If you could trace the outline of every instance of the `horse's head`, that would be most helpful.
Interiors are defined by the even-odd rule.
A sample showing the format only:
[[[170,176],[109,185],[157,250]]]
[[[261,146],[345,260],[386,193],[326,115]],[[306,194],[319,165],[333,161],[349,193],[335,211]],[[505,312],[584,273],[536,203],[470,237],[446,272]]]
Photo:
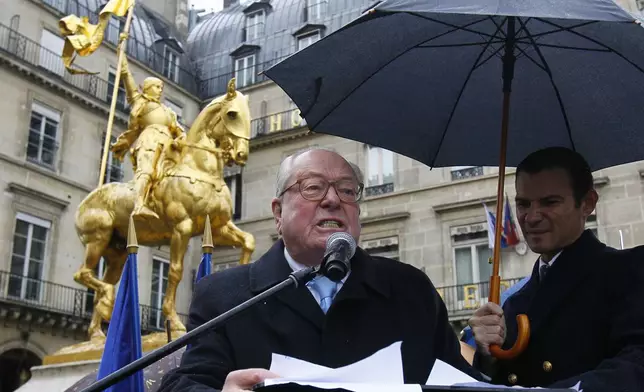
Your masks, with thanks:
[[[207,130],[208,136],[215,140],[216,145],[224,151],[224,158],[227,165],[237,164],[241,166],[245,165],[249,154],[249,145],[251,128],[250,125],[251,119],[248,98],[243,94],[235,89],[235,80],[233,77],[228,84],[227,93],[211,101],[204,110],[205,111],[212,106],[217,106],[218,108],[214,118],[209,122],[209,126]]]

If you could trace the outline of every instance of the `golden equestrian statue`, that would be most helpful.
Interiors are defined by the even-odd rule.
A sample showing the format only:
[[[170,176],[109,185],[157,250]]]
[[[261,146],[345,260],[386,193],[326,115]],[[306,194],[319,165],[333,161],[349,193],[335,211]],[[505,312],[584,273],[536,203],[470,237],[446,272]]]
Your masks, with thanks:
[[[102,343],[106,339],[100,324],[111,319],[115,298],[115,285],[119,280],[127,257],[126,242],[129,218],[133,214],[139,244],[145,246],[157,246],[169,244],[171,253],[167,287],[162,308],[164,316],[170,321],[172,334],[177,337],[187,331],[176,313],[175,302],[176,290],[182,276],[184,256],[190,239],[203,233],[206,219],[209,215],[215,245],[241,247],[240,264],[248,264],[255,247],[255,239],[251,234],[242,231],[232,223],[232,198],[223,178],[224,165],[244,165],[249,155],[250,121],[248,98],[235,89],[235,79],[229,82],[226,94],[211,101],[200,113],[185,136],[172,111],[160,103],[162,84],[158,78],[148,78],[143,84],[143,92],[137,90],[126,63],[124,66],[125,83],[128,100],[132,106],[129,128],[113,145],[113,151],[122,157],[126,150],[130,152],[135,170],[135,180],[125,183],[108,183],[92,191],[79,205],[76,215],[76,230],[85,248],[85,262],[74,275],[75,281],[95,291],[94,308],[88,332],[91,342]],[[102,256],[107,264],[102,281],[93,272]]]

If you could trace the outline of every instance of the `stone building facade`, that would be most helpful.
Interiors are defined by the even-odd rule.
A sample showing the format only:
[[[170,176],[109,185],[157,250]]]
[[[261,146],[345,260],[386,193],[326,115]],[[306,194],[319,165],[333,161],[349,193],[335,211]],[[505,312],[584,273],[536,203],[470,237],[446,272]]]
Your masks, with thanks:
[[[186,0],[138,0],[128,46],[129,63],[138,84],[147,76],[158,76],[165,82],[164,101],[176,111],[182,123],[189,126],[205,103],[224,92],[227,81],[236,76],[237,87],[251,98],[252,134],[250,159],[244,168],[234,167],[226,171],[226,180],[234,196],[235,224],[256,236],[255,260],[278,239],[270,209],[279,162],[290,153],[306,146],[323,146],[332,148],[359,165],[366,174],[366,195],[362,209],[363,233],[359,244],[371,253],[388,256],[413,265],[425,272],[442,294],[457,333],[474,309],[487,299],[490,270],[487,226],[482,203],[494,210],[498,169],[490,167],[430,168],[384,149],[309,131],[298,110],[283,91],[259,72],[346,24],[369,7],[371,0],[312,0],[226,1],[226,9],[214,14],[197,16]],[[84,339],[92,307],[92,293],[73,281],[73,274],[83,263],[84,251],[73,227],[77,205],[97,184],[116,67],[116,41],[124,20],[112,19],[103,45],[91,57],[78,59],[76,63],[97,75],[72,75],[65,73],[60,56],[64,44],[56,26],[61,17],[72,13],[95,18],[103,0],[0,0],[4,11],[0,17],[0,84],[3,96],[0,107],[4,128],[0,135],[0,221],[5,222],[0,228],[0,381],[20,383],[20,376],[28,377],[28,369],[56,350]],[[644,244],[644,162],[638,162],[595,172],[601,202],[588,224],[604,242],[616,247]],[[169,249],[142,247],[139,252],[139,290],[143,331],[163,330],[160,300],[167,280]],[[502,251],[501,276],[510,284],[529,273],[536,258],[523,244]],[[200,237],[192,240],[177,297],[178,313],[187,314],[191,295],[193,275],[201,256]],[[214,272],[237,265],[240,249],[217,248],[213,254]],[[133,177],[128,158],[123,164],[110,158],[106,174],[107,181],[127,181]],[[121,90],[115,116],[113,138],[125,129],[128,110]],[[506,191],[513,206],[514,176],[511,168],[506,176]],[[624,8],[636,10],[636,4],[623,0]]]

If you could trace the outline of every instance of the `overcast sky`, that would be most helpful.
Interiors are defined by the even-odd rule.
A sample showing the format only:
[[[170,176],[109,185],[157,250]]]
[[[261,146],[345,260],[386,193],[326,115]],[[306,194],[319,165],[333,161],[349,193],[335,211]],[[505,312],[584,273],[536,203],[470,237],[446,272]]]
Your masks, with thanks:
[[[195,10],[196,9],[205,9],[208,13],[212,10],[217,11],[221,10],[221,9],[223,5],[223,0],[189,0],[192,7],[194,5]]]

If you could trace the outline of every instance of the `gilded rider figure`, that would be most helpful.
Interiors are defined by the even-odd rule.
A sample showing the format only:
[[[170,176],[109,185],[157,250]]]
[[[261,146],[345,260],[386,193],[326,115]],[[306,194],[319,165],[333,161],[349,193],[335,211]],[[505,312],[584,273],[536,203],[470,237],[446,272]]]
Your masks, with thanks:
[[[121,160],[129,150],[135,174],[135,189],[137,196],[132,215],[158,219],[158,215],[145,205],[151,186],[157,175],[156,171],[164,146],[174,140],[185,137],[183,129],[177,120],[176,114],[173,110],[161,103],[163,88],[163,81],[154,77],[149,77],[144,80],[141,92],[138,88],[128,67],[127,56],[123,56],[121,75],[124,85],[128,102],[131,107],[128,130],[120,135],[111,148],[116,157]]]

